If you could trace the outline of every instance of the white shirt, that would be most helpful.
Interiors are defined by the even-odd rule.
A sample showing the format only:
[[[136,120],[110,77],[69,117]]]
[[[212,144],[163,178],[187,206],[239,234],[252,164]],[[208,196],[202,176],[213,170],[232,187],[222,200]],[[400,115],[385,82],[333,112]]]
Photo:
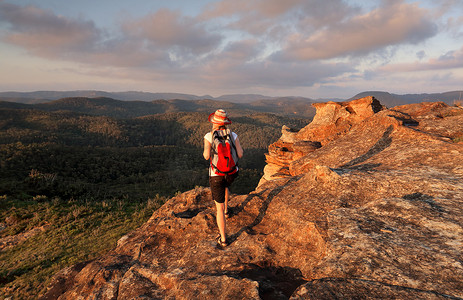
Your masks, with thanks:
[[[213,139],[212,132],[208,132],[204,137],[204,139],[208,141],[211,145],[212,147],[213,142],[212,137]],[[211,165],[209,168],[209,176],[223,176],[223,175],[216,173],[214,169],[213,169]],[[232,138],[234,142],[237,138],[238,137],[236,133],[235,132],[231,132]],[[237,169],[238,171],[238,166]]]

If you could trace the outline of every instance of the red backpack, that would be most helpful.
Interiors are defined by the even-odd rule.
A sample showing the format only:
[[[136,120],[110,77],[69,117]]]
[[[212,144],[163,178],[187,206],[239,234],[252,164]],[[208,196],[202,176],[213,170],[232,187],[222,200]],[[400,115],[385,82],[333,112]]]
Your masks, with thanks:
[[[211,165],[216,172],[221,175],[228,175],[237,172],[238,157],[236,149],[232,135],[229,129],[222,130],[217,130],[213,132],[212,141],[212,150]]]

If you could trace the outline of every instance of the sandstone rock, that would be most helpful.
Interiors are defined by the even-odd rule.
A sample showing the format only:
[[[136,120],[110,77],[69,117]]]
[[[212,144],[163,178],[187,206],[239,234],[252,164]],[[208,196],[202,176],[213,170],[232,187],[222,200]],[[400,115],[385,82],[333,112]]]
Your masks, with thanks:
[[[267,164],[263,169],[264,174],[259,184],[260,185],[268,181],[287,177],[290,175],[289,170],[289,165],[294,159],[304,156],[297,153],[295,153],[293,148],[293,144],[288,142],[288,138],[285,143],[281,139],[274,143],[269,146],[269,152],[265,155]]]
[[[369,96],[364,98],[359,99],[348,102],[336,102],[318,103],[312,104],[316,107],[317,112],[312,122],[301,130],[297,135],[298,140],[304,140],[317,141],[324,145],[348,132],[352,126],[354,124],[358,123],[384,109],[384,107],[373,97]]]
[[[268,181],[273,180],[277,178],[287,177],[291,174],[289,174],[289,169],[286,167],[275,164],[267,164],[264,168],[264,174],[263,178]]]
[[[283,125],[282,130],[282,135],[279,140],[285,143],[292,143],[296,142],[296,136],[298,131],[290,128],[285,125]]]
[[[295,160],[308,154],[312,152],[321,147],[321,143],[320,142],[306,141],[297,141],[292,145],[293,153],[294,151],[293,158]]]
[[[317,108],[317,113],[311,123],[299,131],[283,126],[281,139],[269,146],[269,152],[266,156],[267,167],[265,168],[263,177],[259,185],[274,179],[288,177],[290,165],[292,162],[301,158],[334,140],[348,133],[353,126],[372,116],[385,108],[373,97],[366,97],[349,102],[338,102],[316,103],[312,105]]]
[[[303,174],[309,169],[317,165],[325,165],[332,168],[353,167],[360,168],[365,167],[406,168],[423,166],[423,164],[434,165],[438,163],[447,164],[447,158],[452,155],[448,152],[461,148],[452,139],[463,134],[463,118],[460,110],[460,115],[453,115],[455,110],[445,104],[424,103],[403,107],[396,107],[392,109],[379,112],[367,119],[353,126],[350,131],[337,138],[335,143],[330,143],[314,152],[309,153],[299,160],[290,162],[289,170],[292,175]],[[420,111],[428,111],[434,108],[434,114],[449,115],[442,118],[431,118],[427,115],[420,115]],[[435,111],[436,107],[440,107],[439,113]],[[387,160],[387,164],[382,163]]]
[[[299,141],[295,139],[295,135],[293,135],[291,140],[287,138],[279,140],[269,146],[269,153],[265,154],[267,164],[264,169],[264,175],[259,185],[268,181],[280,178],[287,178],[290,174],[289,169],[290,163],[312,152],[321,147],[320,142],[304,141]]]
[[[57,274],[42,299],[332,299],[458,299],[463,297],[463,269],[461,255],[463,242],[463,145],[453,142],[454,137],[463,136],[463,111],[438,103],[425,103],[380,110],[380,104],[368,108],[359,102],[330,105],[341,110],[332,114],[343,117],[341,134],[325,135],[324,142],[298,139],[279,141],[268,150],[276,174],[286,167],[290,172],[264,180],[255,191],[245,195],[233,195],[229,204],[233,215],[227,221],[230,245],[222,250],[216,247],[215,207],[208,188],[198,188],[174,197],[153,214],[149,221],[135,231],[120,239],[115,249],[98,259],[69,268]],[[307,152],[297,159],[297,147],[313,147]],[[359,113],[372,115],[358,118]]]

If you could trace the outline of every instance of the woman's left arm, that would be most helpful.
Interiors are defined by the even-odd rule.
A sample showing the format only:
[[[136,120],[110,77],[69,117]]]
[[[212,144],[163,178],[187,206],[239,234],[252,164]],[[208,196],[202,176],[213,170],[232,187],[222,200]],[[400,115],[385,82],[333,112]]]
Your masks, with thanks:
[[[240,142],[238,136],[237,136],[235,140],[235,145],[237,152],[238,157],[241,158],[243,157],[244,152],[240,144]]]

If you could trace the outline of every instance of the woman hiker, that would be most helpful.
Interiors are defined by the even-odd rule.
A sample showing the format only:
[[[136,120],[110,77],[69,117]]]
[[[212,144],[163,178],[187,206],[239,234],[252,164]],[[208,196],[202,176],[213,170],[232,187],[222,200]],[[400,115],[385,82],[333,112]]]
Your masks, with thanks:
[[[226,113],[222,108],[209,115],[208,119],[212,126],[212,131],[207,133],[204,137],[204,150],[203,155],[206,160],[211,160],[209,171],[209,179],[212,197],[215,202],[217,211],[216,218],[219,231],[219,235],[217,239],[218,246],[223,247],[228,245],[226,234],[226,219],[229,215],[228,209],[229,191],[229,187],[234,180],[238,175],[238,168],[237,166],[229,170],[224,171],[223,162],[216,160],[223,160],[222,155],[226,149],[231,149],[236,152],[232,156],[237,155],[236,161],[243,156],[243,151],[236,133],[230,131],[228,127],[231,122]],[[221,139],[226,140],[228,136],[230,140],[229,147],[217,145]],[[229,157],[226,157],[228,165]]]

